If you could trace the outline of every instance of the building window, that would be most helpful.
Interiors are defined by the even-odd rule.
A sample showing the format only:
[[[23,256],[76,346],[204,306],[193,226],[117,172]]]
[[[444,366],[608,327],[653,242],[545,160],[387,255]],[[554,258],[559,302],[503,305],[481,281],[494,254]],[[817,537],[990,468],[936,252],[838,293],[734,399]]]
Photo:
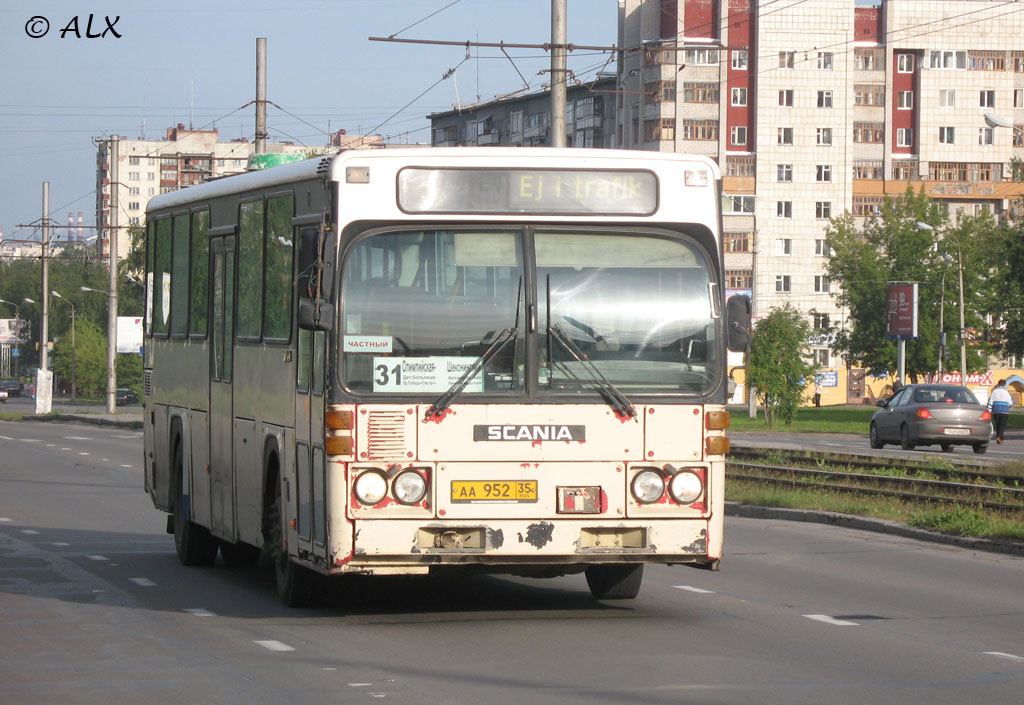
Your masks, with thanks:
[[[795,65],[795,52],[791,51],[780,51],[778,54],[778,68],[783,69],[793,69]]]
[[[776,255],[781,256],[788,256],[792,254],[792,239],[788,238],[784,238],[776,240]]]
[[[1006,53],[1001,51],[969,50],[968,53],[968,70],[996,71],[1006,71]]]
[[[885,103],[885,86],[876,84],[854,84],[854,104],[866,106],[883,106]]]
[[[735,70],[746,70],[748,67],[748,50],[745,49],[741,50],[733,50],[731,53],[731,67]]]
[[[830,288],[829,283],[829,276],[816,275],[814,278],[814,291],[817,293],[829,293]]]
[[[883,201],[883,197],[867,196],[858,196],[854,195],[852,198],[852,214],[855,216],[877,216],[881,214],[881,206]]]
[[[728,232],[724,233],[725,243],[725,252],[749,252],[750,248],[751,232]]]
[[[719,64],[719,50],[707,48],[691,48],[684,51],[684,63],[689,66],[701,65],[706,66],[715,66]],[[674,59],[673,61],[663,63],[675,63]]]
[[[831,253],[827,240],[823,239],[815,239],[815,255],[818,256],[828,257]],[[830,207],[830,204],[825,203]]]
[[[829,52],[818,52],[817,57],[817,68],[820,70],[827,70],[831,71],[833,68],[833,53]]]
[[[955,107],[955,90],[951,89],[940,89],[939,94],[939,107],[944,108],[951,108]]]
[[[671,102],[675,100],[676,92],[676,81],[656,81],[645,84],[644,88],[645,98],[645,103],[652,104],[662,102]]]
[[[730,289],[751,289],[753,282],[752,270],[726,270],[726,287]]]
[[[747,105],[747,88],[739,87],[731,88],[731,105],[741,107]]]
[[[128,175],[128,179],[131,180],[139,180],[140,178],[140,172],[129,172]]]
[[[829,367],[829,351],[826,347],[821,349],[815,349],[814,354],[815,366],[818,368],[825,368]]]
[[[939,127],[939,144],[955,144],[955,128],[951,126]]]
[[[831,202],[825,201],[818,201],[816,204],[816,219],[827,219],[831,218]],[[816,243],[820,243],[825,242],[822,240],[816,240]],[[816,251],[816,254],[823,254]]]
[[[853,173],[852,178],[857,179],[878,180],[882,180],[884,176],[884,165],[882,161],[878,160],[858,160],[853,162]]]
[[[833,108],[833,91],[829,90],[819,90],[817,93],[817,108]]]
[[[816,182],[832,182],[832,172],[831,165],[816,165]]]
[[[778,90],[778,105],[781,107],[793,107],[793,102],[794,92],[792,89]]]
[[[915,56],[912,54],[902,53],[897,55],[897,73],[914,73],[914,63]]]
[[[791,164],[777,164],[777,182],[792,182],[793,172],[793,168]]]
[[[756,176],[756,164],[755,157],[751,156],[726,155],[726,176],[748,177],[752,177]]]
[[[820,146],[832,146],[832,128],[817,128],[816,133],[816,144]]]
[[[140,210],[140,203],[136,201],[132,201],[134,202],[129,202],[128,206],[128,210],[131,211],[136,211]]]
[[[1024,146],[1024,125],[1016,124],[1014,127],[1012,138],[1012,146],[1016,147],[1020,147]]]
[[[994,129],[989,127],[979,128],[978,137],[978,145],[992,145],[994,137]]]
[[[752,215],[755,211],[755,196],[728,196],[725,205],[725,212],[740,214],[745,214]]]
[[[683,101],[689,103],[717,103],[719,100],[720,91],[718,83],[702,82],[684,82],[684,94]]]
[[[914,95],[912,91],[898,91],[897,96],[897,109],[902,110],[908,110],[913,109],[913,101]]]
[[[1024,89],[1014,89],[1014,93],[1013,104],[1014,108],[1024,108]]]
[[[898,180],[909,180],[916,179],[920,163],[916,160],[901,160],[893,162],[893,179]]]
[[[717,120],[684,120],[682,139],[687,140],[717,140],[719,136],[718,133],[718,124]]]
[[[138,156],[129,156],[128,161],[129,165],[140,165],[141,158]]]
[[[791,279],[790,275],[776,275],[775,290],[778,293],[787,293],[791,291]]]
[[[913,128],[897,128],[896,133],[896,145],[899,147],[913,147]]]
[[[854,50],[855,58],[855,70],[884,70],[885,60],[884,49],[866,48],[857,48]]]
[[[777,130],[778,145],[793,145],[793,127],[779,127]]]
[[[830,328],[830,318],[828,313],[818,313],[816,312],[812,314],[812,330],[823,332],[826,331]]]
[[[929,53],[931,69],[954,70],[965,70],[967,67],[967,51],[951,51],[933,50]]]
[[[979,105],[983,108],[995,108],[995,90],[983,90],[979,92]]]
[[[647,142],[663,140],[671,141],[675,139],[675,118],[661,118],[663,119],[645,121],[644,126],[645,131],[644,136]]]
[[[777,201],[777,218],[792,218],[792,201]]]
[[[735,146],[745,146],[747,142],[747,126],[732,126],[730,132],[731,144]]]

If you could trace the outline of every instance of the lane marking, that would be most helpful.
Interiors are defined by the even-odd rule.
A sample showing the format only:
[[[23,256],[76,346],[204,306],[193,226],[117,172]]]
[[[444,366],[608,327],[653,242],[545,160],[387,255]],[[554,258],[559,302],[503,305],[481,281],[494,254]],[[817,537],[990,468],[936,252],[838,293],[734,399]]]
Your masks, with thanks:
[[[803,616],[814,621],[818,621],[835,626],[859,626],[858,622],[836,619],[828,615],[818,614],[813,615],[809,614]]]
[[[89,456],[91,454],[87,452],[79,452],[79,455],[85,456]]]
[[[1024,663],[1024,657],[1018,656],[1011,654],[1003,652],[993,652],[983,652],[987,655],[995,656],[995,657],[1007,660]]]
[[[15,440],[14,438],[5,436],[0,436],[0,439],[5,440],[11,441]]]
[[[141,577],[137,577],[135,578],[129,578],[130,582],[140,586],[147,587],[151,587],[156,586],[156,583],[151,580],[147,578]]]
[[[367,687],[373,685],[372,683],[348,683],[347,685],[350,687],[356,688],[363,687]]]
[[[47,444],[47,447],[56,447],[55,444]]]
[[[34,439],[26,438],[24,439],[20,439],[24,442],[31,443],[37,443],[41,441],[38,439]]]
[[[51,545],[58,547],[65,547],[70,546],[70,543],[64,542],[55,542]]]
[[[183,610],[183,611],[194,616],[203,617],[211,617],[216,616],[214,612],[201,608],[187,608]]]
[[[73,449],[69,447],[62,447],[61,450],[67,451],[71,451]]]
[[[273,640],[256,640],[253,642],[271,651],[282,652],[294,651],[295,649],[292,647],[279,641]]]
[[[0,522],[11,522],[12,520],[11,518],[5,517],[0,517]]]
[[[69,436],[64,437],[68,440],[93,440],[93,438],[89,437]]]
[[[700,594],[714,594],[714,591],[709,590],[687,585],[675,585],[674,588]]]
[[[119,466],[123,468],[132,468],[135,466],[128,464],[123,464]]]
[[[108,557],[98,554],[90,555],[88,557],[89,560],[98,561],[109,561]]]
[[[28,529],[26,529],[21,531],[21,533],[29,535],[38,535],[40,532],[36,530]]]

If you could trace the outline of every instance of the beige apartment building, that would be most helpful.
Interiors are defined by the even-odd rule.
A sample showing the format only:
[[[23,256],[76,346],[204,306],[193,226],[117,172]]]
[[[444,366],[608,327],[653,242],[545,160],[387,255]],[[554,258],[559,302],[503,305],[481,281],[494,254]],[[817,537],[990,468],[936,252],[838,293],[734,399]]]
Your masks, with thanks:
[[[870,4],[853,0],[620,0],[619,46],[626,48],[619,66],[617,145],[626,148],[704,153],[717,159],[724,174],[727,288],[752,297],[755,317],[787,301],[806,313],[813,328],[823,330],[843,322],[824,271],[827,219],[848,210],[859,219],[874,213],[885,196],[902,194],[909,184],[944,203],[951,214],[956,211],[1004,213],[1020,209],[1024,183],[1014,180],[1012,162],[1024,156],[1024,4],[989,0],[883,0]],[[817,368],[841,370],[843,363],[832,354],[824,332],[814,340]],[[850,397],[862,396],[863,390],[849,389]]]

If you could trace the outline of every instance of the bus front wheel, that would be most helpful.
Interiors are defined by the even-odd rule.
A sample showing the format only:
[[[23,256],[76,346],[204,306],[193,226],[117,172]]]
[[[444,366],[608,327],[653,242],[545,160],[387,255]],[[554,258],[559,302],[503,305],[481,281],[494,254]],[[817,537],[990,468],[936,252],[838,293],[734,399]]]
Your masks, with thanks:
[[[637,597],[641,586],[643,575],[643,564],[618,564],[614,565],[597,565],[588,567],[585,572],[587,582],[593,597],[600,600],[633,599]]]
[[[175,548],[180,561],[184,565],[211,565],[215,561],[218,549],[218,542],[212,537],[207,529],[191,521],[185,504],[184,485],[184,473],[182,444],[179,440],[175,446],[172,471],[175,485],[175,496],[173,508],[173,517]]]
[[[275,492],[270,518],[270,534],[273,544],[272,557],[278,594],[286,606],[293,607],[301,607],[312,606],[316,600],[316,575],[311,571],[293,562],[289,556],[287,530],[284,519],[284,509],[281,494],[280,481],[274,480]]]

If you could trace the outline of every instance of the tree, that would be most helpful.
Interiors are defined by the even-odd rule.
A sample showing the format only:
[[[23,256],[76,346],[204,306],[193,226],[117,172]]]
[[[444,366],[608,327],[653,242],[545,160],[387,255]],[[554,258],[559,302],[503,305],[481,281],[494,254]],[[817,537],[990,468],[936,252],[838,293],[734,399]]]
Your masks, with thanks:
[[[1024,357],[1024,216],[1005,220],[999,228],[994,229],[991,244],[985,251],[984,264],[991,273],[992,279],[991,290],[985,302],[987,310],[992,314],[996,322],[995,329],[991,336],[997,349],[1004,355],[1019,357]]]
[[[906,371],[912,381],[937,369],[941,330],[948,333],[949,368],[959,368],[959,348],[955,343],[959,324],[959,264],[963,262],[966,330],[983,330],[984,294],[990,286],[981,255],[989,246],[994,223],[989,216],[967,217],[960,215],[951,227],[943,208],[933,200],[910,189],[901,197],[884,199],[879,215],[868,218],[860,229],[850,213],[832,219],[826,230],[830,253],[826,266],[831,281],[837,285],[836,301],[847,313],[846,327],[835,330],[835,349],[850,361],[866,367],[873,376],[885,376],[898,368],[897,343],[885,337],[886,285],[895,282],[917,282],[919,286],[918,339],[906,341]],[[968,369],[979,369],[986,364],[984,353],[990,349],[979,341],[969,346]]]
[[[104,330],[90,320],[78,320],[76,324],[75,349],[76,384],[80,395],[88,397],[100,396],[106,388],[106,354],[107,339]],[[70,333],[62,338],[54,345],[53,370],[61,379],[72,380],[72,348]]]
[[[784,307],[772,309],[768,316],[757,323],[751,344],[748,366],[749,384],[763,400],[766,424],[772,428],[779,419],[790,425],[795,417],[808,380],[813,374],[813,366],[802,356],[807,348],[810,331],[807,321],[797,310],[787,303]]]

